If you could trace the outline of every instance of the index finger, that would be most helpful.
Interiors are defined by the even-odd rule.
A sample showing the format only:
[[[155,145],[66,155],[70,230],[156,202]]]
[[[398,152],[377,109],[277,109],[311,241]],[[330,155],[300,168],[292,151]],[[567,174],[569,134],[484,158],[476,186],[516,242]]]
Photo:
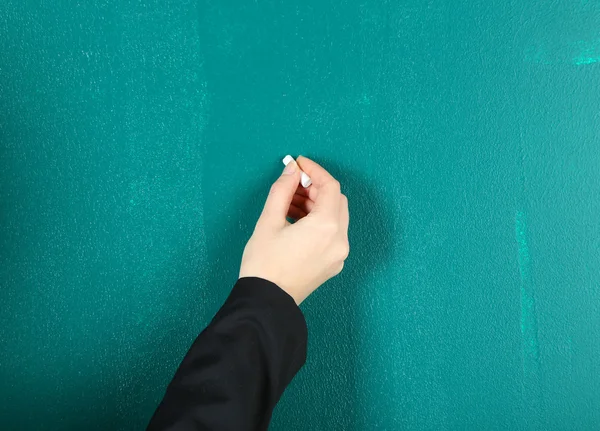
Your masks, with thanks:
[[[315,187],[317,191],[317,195],[315,201],[314,211],[321,211],[334,217],[338,217],[341,191],[339,182],[321,166],[315,162],[303,156],[298,156],[297,162],[301,169],[311,178],[312,182],[311,188]]]

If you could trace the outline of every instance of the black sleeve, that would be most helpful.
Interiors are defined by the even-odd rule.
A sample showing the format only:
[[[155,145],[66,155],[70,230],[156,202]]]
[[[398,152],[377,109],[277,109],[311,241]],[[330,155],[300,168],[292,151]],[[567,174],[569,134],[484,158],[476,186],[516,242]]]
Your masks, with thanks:
[[[259,278],[247,277],[238,280],[225,303],[205,330],[197,337],[176,373],[148,426],[148,430],[190,431],[203,430],[267,430],[273,409],[287,386],[306,360],[307,329],[303,314],[290,296],[273,283]]]

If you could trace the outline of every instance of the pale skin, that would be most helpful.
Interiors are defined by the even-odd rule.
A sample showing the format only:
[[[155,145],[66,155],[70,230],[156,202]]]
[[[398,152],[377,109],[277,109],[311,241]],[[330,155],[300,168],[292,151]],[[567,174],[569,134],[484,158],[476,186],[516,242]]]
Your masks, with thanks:
[[[347,197],[341,193],[339,182],[317,163],[301,155],[296,162],[290,162],[285,168],[282,174],[272,186],[263,210],[257,222],[255,229],[244,250],[240,271],[240,277],[260,277],[276,284],[293,298],[298,305],[322,284],[341,272],[349,252],[348,233],[349,215]],[[308,174],[312,181],[312,185],[306,189],[300,185],[300,169]],[[292,224],[288,221],[286,216],[297,221]]]

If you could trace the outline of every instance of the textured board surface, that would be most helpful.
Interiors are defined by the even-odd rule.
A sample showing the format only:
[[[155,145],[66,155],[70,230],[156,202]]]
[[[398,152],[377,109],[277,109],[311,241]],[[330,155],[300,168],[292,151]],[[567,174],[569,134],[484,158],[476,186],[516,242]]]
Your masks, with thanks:
[[[0,3],[0,428],[4,430],[142,430],[185,351],[222,302],[236,277],[243,244],[250,234],[270,183],[278,176],[283,154],[308,155],[333,171],[350,200],[352,252],[343,273],[302,304],[309,326],[309,358],[275,410],[273,430],[470,430],[493,429],[530,430],[599,429],[600,412],[600,3],[589,0],[544,2],[432,1],[215,1],[4,1]]]

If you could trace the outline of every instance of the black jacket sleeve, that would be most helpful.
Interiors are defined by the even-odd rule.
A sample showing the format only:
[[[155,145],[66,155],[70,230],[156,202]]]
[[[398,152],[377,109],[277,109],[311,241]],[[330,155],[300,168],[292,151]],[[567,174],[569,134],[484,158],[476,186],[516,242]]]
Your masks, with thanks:
[[[287,386],[306,360],[307,329],[304,317],[292,298],[275,284],[259,278],[248,277],[239,279],[222,307],[205,330],[197,337],[176,373],[148,426],[148,430],[190,431],[203,430],[267,430],[273,409]]]

